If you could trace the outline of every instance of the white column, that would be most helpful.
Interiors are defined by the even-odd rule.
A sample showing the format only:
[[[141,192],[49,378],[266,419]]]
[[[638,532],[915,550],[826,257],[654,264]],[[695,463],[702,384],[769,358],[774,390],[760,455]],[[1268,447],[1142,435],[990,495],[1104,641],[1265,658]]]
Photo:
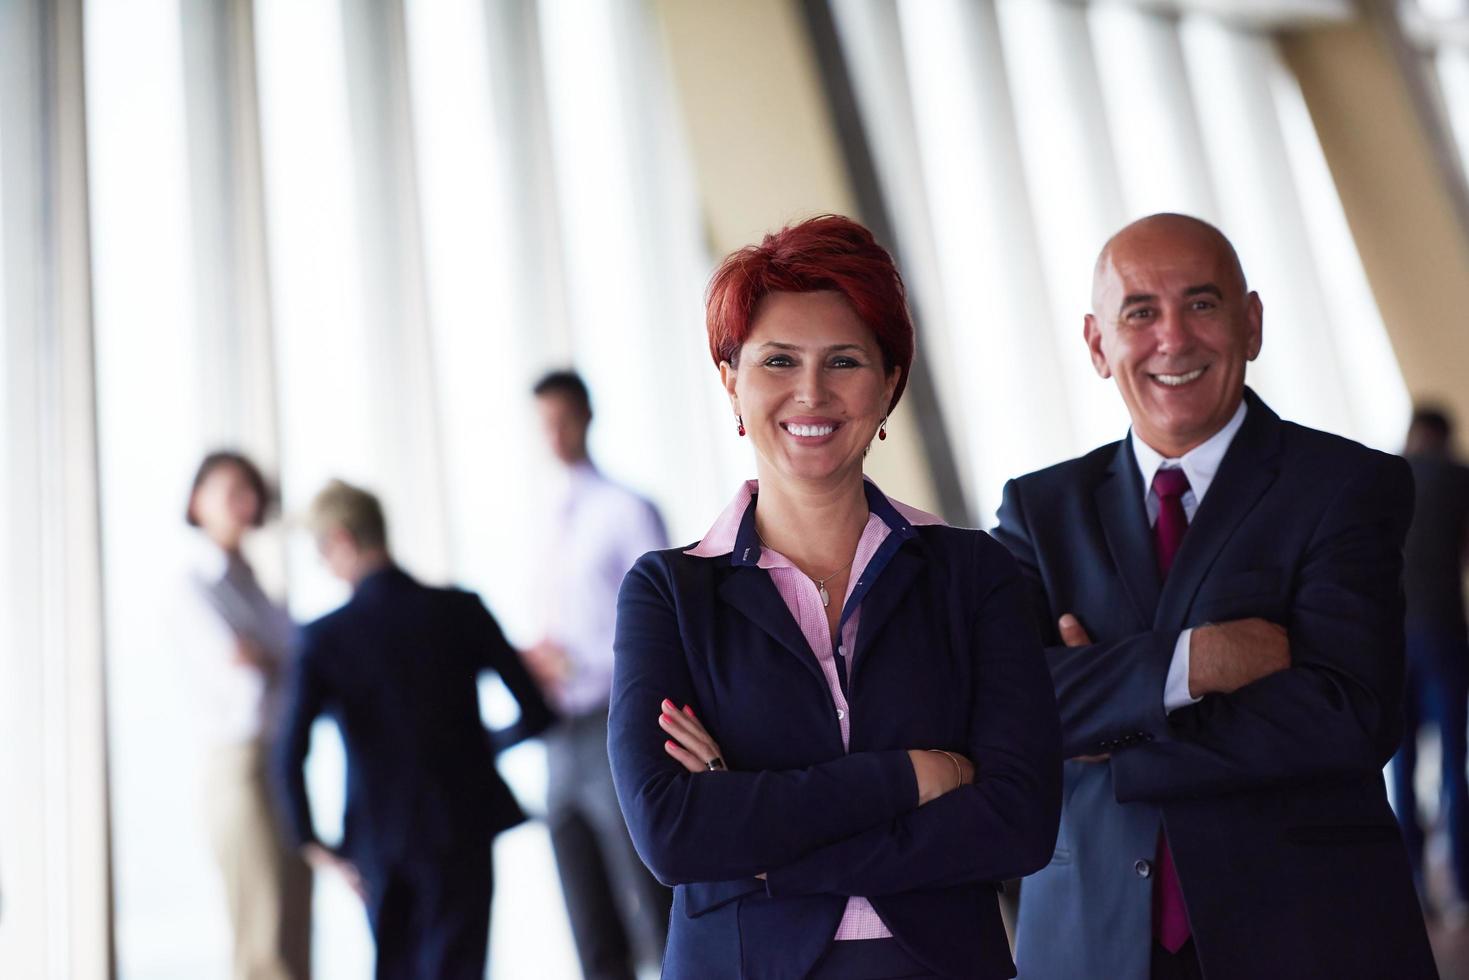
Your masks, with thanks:
[[[15,0],[0,5],[0,198],[5,288],[0,321],[5,379],[4,479],[7,484],[0,623],[0,810],[0,974],[58,980],[106,978],[112,971],[111,899],[97,471],[89,255],[81,3],[76,0]]]
[[[898,8],[938,261],[953,345],[945,354],[955,362],[963,395],[962,412],[952,421],[956,438],[966,439],[978,513],[986,521],[996,508],[1004,479],[1071,455],[1075,446],[1066,386],[1056,370],[1057,350],[1044,271],[1041,266],[1027,180],[1020,154],[998,24],[992,2],[904,0]]]
[[[272,330],[268,287],[252,0],[181,0],[182,39],[196,332],[198,337],[200,399],[204,438],[209,444],[243,447],[270,472],[277,468],[279,447]]]
[[[1261,356],[1249,369],[1249,382],[1280,415],[1310,426],[1338,432],[1351,432],[1352,421],[1337,348],[1340,341],[1326,315],[1321,276],[1311,247],[1271,85],[1271,76],[1279,61],[1269,37],[1242,31],[1205,16],[1189,16],[1181,24],[1181,35],[1199,118],[1211,122],[1202,128],[1220,208],[1221,227],[1237,247],[1251,287],[1260,293],[1264,306],[1264,344]]]
[[[193,402],[197,405],[199,453],[221,448],[241,449],[260,465],[271,480],[279,478],[280,442],[274,339],[267,264],[264,189],[261,159],[253,0],[179,0],[181,32],[192,294]],[[269,591],[283,595],[286,589],[284,540],[274,529],[251,539],[251,562]]]
[[[575,359],[599,407],[591,445],[601,465],[659,502],[675,536],[699,535],[732,487],[718,475],[738,471],[731,413],[707,354],[700,291],[708,272],[692,178],[675,125],[664,64],[648,9],[636,0],[544,0],[539,4],[551,136]]]
[[[451,559],[455,577],[481,591],[512,638],[533,643],[544,624],[534,601],[534,580],[512,556],[535,555],[538,527],[527,518],[536,512],[546,465],[529,388],[539,369],[566,357],[552,177],[548,166],[535,11],[532,0],[428,0],[407,3],[407,36],[429,305],[432,311],[437,410],[442,423],[448,520],[453,530]]]
[[[925,360],[937,391],[939,405],[951,432],[954,421],[964,419],[965,389],[973,380],[960,360],[949,355],[957,340],[939,273],[939,255],[920,145],[896,0],[835,0],[830,6],[862,118],[864,130],[902,254],[902,272],[912,305],[922,312],[916,356]],[[975,467],[965,425],[949,441],[970,514],[975,512]]]
[[[381,487],[397,550],[410,568],[432,579],[443,579],[449,571],[439,414],[425,284],[416,151],[413,135],[403,0],[342,0],[347,97],[349,106],[355,215],[364,294],[363,314],[372,412],[362,421],[372,434],[379,463]]]
[[[1122,189],[1127,221],[1165,210],[1188,214],[1213,222],[1220,220],[1210,177],[1210,170],[1174,15],[1141,9],[1128,2],[1111,1],[1089,4],[1092,46]]]
[[[1000,0],[998,8],[1018,131],[1049,299],[1049,324],[1054,332],[1057,358],[1053,369],[1069,393],[1073,438],[1068,455],[1118,439],[1129,422],[1113,383],[1097,377],[1083,339],[1083,318],[1091,308],[1091,279],[1096,256],[1106,239],[1122,225],[1126,214],[1084,6],[1061,0]]]

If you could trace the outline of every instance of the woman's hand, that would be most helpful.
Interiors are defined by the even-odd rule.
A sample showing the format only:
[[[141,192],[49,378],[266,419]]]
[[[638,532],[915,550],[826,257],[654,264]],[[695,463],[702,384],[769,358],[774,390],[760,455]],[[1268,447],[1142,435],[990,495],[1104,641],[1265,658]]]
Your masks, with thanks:
[[[670,701],[665,699],[662,703],[659,724],[670,737],[665,743],[665,751],[691,773],[698,773],[726,769],[718,746],[686,704],[681,711]]]
[[[909,750],[908,754],[914,769],[919,791],[919,805],[923,805],[962,786],[972,783],[974,778],[974,767],[968,758],[961,754],[942,750]]]

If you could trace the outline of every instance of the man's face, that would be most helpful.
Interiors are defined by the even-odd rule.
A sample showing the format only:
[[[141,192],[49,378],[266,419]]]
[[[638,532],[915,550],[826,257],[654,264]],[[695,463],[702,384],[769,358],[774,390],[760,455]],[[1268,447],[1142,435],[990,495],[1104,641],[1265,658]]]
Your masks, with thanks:
[[[1247,290],[1228,244],[1212,229],[1187,219],[1168,216],[1146,219],[1124,230],[1114,239],[1098,268],[1093,291],[1093,312],[1085,319],[1085,336],[1095,369],[1102,378],[1114,378],[1139,438],[1167,457],[1179,457],[1223,428],[1235,412],[1243,395],[1246,363],[1258,355],[1262,340],[1262,308],[1258,295]]]
[[[559,393],[549,393],[537,397],[536,402],[547,444],[557,459],[565,465],[572,465],[586,458],[586,438],[590,420],[586,410],[575,400]]]

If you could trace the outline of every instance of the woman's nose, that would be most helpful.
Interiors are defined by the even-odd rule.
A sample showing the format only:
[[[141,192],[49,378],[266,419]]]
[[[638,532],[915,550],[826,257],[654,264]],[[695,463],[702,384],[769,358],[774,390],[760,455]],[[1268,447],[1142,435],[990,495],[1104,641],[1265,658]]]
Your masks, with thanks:
[[[828,391],[825,374],[818,365],[803,369],[800,374],[796,394],[796,400],[808,406],[815,406],[824,403],[828,396]]]

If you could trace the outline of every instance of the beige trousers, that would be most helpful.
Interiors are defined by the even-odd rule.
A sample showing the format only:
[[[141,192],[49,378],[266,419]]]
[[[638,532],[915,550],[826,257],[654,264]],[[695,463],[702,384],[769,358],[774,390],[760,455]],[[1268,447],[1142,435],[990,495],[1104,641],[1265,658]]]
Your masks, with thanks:
[[[232,976],[235,980],[310,980],[311,870],[297,854],[286,846],[269,787],[269,753],[265,743],[257,741],[216,747],[206,760],[205,809],[211,843],[223,880],[233,935]]]

